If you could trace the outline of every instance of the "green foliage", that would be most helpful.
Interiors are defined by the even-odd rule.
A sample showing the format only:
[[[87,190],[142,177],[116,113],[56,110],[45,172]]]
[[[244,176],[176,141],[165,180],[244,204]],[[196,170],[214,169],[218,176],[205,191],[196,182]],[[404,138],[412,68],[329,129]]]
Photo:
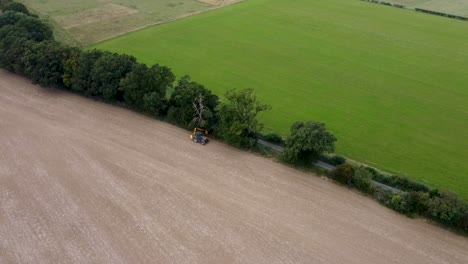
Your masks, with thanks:
[[[123,92],[124,101],[128,104],[136,107],[141,110],[151,114],[158,114],[163,107],[163,104],[165,100],[166,90],[171,87],[175,79],[174,75],[169,68],[155,65],[150,68],[143,64],[136,64],[131,71],[120,83],[120,88]]]
[[[395,193],[391,196],[391,198],[388,205],[393,209],[404,214],[410,215],[409,214],[411,213],[409,209],[407,198],[407,195],[403,194]]]
[[[44,23],[39,19],[35,17],[29,16],[25,16],[19,20],[15,25],[26,30],[28,33],[28,38],[35,41],[38,41],[53,40],[53,33],[49,25],[48,25]]]
[[[16,30],[15,37],[22,37],[36,41],[53,40],[53,35],[52,31],[48,25],[44,23],[38,18],[19,13],[9,11],[0,15],[0,26],[2,29],[9,28],[5,31],[9,31],[12,29]],[[8,28],[7,25],[14,26]]]
[[[11,2],[3,7],[2,9],[5,13],[7,11],[12,11],[20,13],[25,13],[23,14],[29,15],[30,13],[29,11],[24,4],[16,2]]]
[[[49,27],[36,18],[19,13],[9,11],[0,15],[0,66],[17,73],[25,73],[25,60],[24,56],[33,44],[31,41],[35,41],[52,40],[52,32]]]
[[[83,93],[87,95],[92,95],[88,91],[91,86],[92,81],[91,78],[91,73],[97,60],[105,53],[98,50],[92,50],[90,51],[83,51],[77,61],[77,65],[72,67],[75,69],[72,73],[66,72],[69,76],[71,73],[71,86],[72,90]]]
[[[433,197],[427,202],[428,212],[429,216],[435,220],[441,223],[452,226],[464,229],[466,231],[468,231],[468,202],[462,200],[456,196],[451,194],[444,193],[442,195]]]
[[[228,144],[245,147],[251,147],[255,145],[257,139],[252,137],[263,128],[263,124],[258,121],[258,114],[264,111],[272,109],[269,105],[263,104],[257,99],[253,89],[247,88],[249,89],[233,90],[227,91],[225,95],[227,102],[220,105],[219,110],[220,121],[219,128],[219,134]]]
[[[132,69],[137,60],[134,57],[126,55],[122,55],[106,52],[96,60],[90,75],[91,85],[87,92],[89,95],[102,97],[105,101],[123,101],[123,93],[119,88],[120,82]]]
[[[33,83],[38,84],[44,87],[55,85],[62,84],[62,78],[64,73],[63,60],[63,56],[66,50],[60,44],[54,41],[44,41],[33,45],[24,55],[25,61],[25,72],[31,79]]]
[[[360,166],[354,170],[354,175],[351,177],[350,184],[357,189],[365,193],[370,193],[370,194],[374,193],[375,189],[374,185],[371,181],[372,176],[364,167]]]
[[[375,168],[366,167],[366,168],[372,175],[373,180],[374,180],[379,182],[393,187],[404,191],[429,192],[429,188],[423,184],[416,182],[405,177],[397,176],[399,175],[390,175],[382,173],[374,169]]]
[[[25,15],[23,14],[11,11],[8,11],[0,15],[0,28],[6,25],[12,25],[16,24],[19,20],[25,17]]]
[[[73,86],[73,76],[77,70],[78,66],[80,62],[81,50],[77,48],[67,47],[66,46],[63,58],[63,65],[64,71],[62,79],[63,79],[63,83],[65,87],[70,88]]]
[[[306,164],[315,160],[323,153],[334,152],[334,144],[337,139],[334,135],[327,131],[324,123],[310,121],[307,122],[297,122],[292,125],[290,134],[286,140],[285,149],[281,154],[280,159],[286,162],[295,164],[299,163]]]
[[[216,108],[219,103],[219,98],[201,84],[191,81],[189,76],[183,76],[178,82],[170,98],[169,103],[170,107],[168,115],[169,121],[177,123],[182,126],[190,129],[195,126],[195,110],[193,105],[198,97],[202,95],[205,107],[205,117],[206,123],[203,125],[205,129],[213,129],[217,122],[216,113]]]
[[[430,199],[430,194],[426,192],[412,191],[408,193],[407,194],[407,201],[408,209],[412,214],[416,214],[423,215],[426,213],[428,200]]]
[[[9,4],[13,2],[12,0],[0,0],[0,10],[4,11],[4,8]]]
[[[35,42],[27,39],[28,38],[21,37],[21,32],[17,31],[15,27],[16,26],[8,25],[0,28],[0,66],[6,69],[16,73],[23,74],[25,73],[25,55],[28,50],[32,49]]]
[[[334,170],[332,175],[335,180],[341,183],[345,184],[349,184],[351,182],[353,175],[354,177],[355,167],[350,164],[349,164],[346,163],[339,166]]]

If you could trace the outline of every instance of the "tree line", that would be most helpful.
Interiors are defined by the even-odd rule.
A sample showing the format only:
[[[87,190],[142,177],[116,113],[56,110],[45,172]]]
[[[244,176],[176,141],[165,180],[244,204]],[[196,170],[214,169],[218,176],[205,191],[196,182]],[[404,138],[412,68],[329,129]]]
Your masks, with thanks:
[[[10,71],[30,78],[34,84],[38,84],[45,87],[52,86],[70,90],[85,96],[113,103],[123,104],[136,110],[168,121],[188,129],[192,129],[197,126],[208,130],[229,144],[239,147],[252,148],[255,144],[264,125],[258,120],[258,114],[272,108],[268,105],[261,103],[256,96],[253,89],[236,89],[226,92],[224,102],[204,86],[191,80],[189,76],[184,76],[177,80],[170,68],[156,64],[150,67],[137,61],[133,56],[98,50],[83,50],[65,45],[54,40],[51,28],[37,17],[31,14],[24,5],[6,0],[1,0],[2,13],[0,17],[0,66]],[[304,148],[304,153],[291,154],[299,157],[288,157],[293,160],[307,156],[302,154],[310,151]],[[325,143],[333,145],[334,140]],[[323,149],[330,150],[330,146]]]
[[[310,166],[312,161],[323,158],[325,153],[331,153],[335,150],[336,137],[328,131],[323,123],[311,121],[294,123],[291,127],[290,135],[284,141],[278,134],[260,135],[264,125],[258,119],[259,114],[272,108],[268,105],[263,103],[257,98],[253,89],[236,89],[226,92],[224,101],[201,84],[191,80],[189,76],[183,76],[177,80],[170,68],[157,64],[150,66],[139,63],[133,56],[98,50],[83,50],[65,45],[54,40],[51,28],[38,17],[30,13],[24,5],[8,0],[0,0],[0,67],[29,78],[36,84],[46,87],[55,87],[67,90],[92,98],[115,104],[124,105],[133,109],[172,123],[187,129],[198,127],[208,130],[215,136],[234,146],[245,148],[251,148],[255,146],[259,137],[285,145],[285,150],[277,156],[282,162],[302,166]],[[403,194],[394,194],[382,191],[375,187],[370,180],[385,181],[393,183],[402,181],[386,178],[371,170],[353,166],[346,163],[338,168],[332,175],[336,180],[369,194],[391,208],[410,215],[417,214],[431,217],[441,223],[468,231],[468,203],[453,195],[427,190],[411,190]],[[343,163],[345,159],[339,157],[328,159],[332,162]]]

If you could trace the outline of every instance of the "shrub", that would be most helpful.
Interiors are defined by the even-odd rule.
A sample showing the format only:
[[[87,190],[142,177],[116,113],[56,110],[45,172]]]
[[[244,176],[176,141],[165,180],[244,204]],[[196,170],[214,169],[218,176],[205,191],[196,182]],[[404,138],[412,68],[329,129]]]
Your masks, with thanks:
[[[375,198],[380,202],[384,204],[386,204],[386,200],[387,202],[391,197],[393,193],[390,191],[384,189],[380,187],[376,186],[373,194],[374,198]]]
[[[391,197],[391,199],[386,203],[390,206],[389,207],[397,211],[407,215],[411,213],[410,209],[408,205],[407,195],[405,194],[394,193]]]
[[[232,90],[227,91],[225,95],[227,102],[221,104],[218,109],[219,117],[219,136],[223,138],[227,143],[235,146],[251,148],[255,145],[257,141],[256,137],[258,132],[263,128],[263,124],[258,119],[258,114],[271,109],[269,105],[264,104],[259,101],[256,96],[253,89],[247,88],[248,89]]]
[[[439,196],[435,196],[429,199],[427,203],[428,211],[429,216],[435,220],[441,223],[455,227],[461,228],[468,232],[467,220],[468,214],[468,203],[451,194],[444,193]]]
[[[351,178],[350,182],[352,186],[361,191],[365,193],[370,193],[370,194],[374,193],[375,189],[375,187],[371,180],[372,176],[364,167],[360,166],[354,170],[354,174]]]
[[[8,11],[12,11],[20,13],[25,13],[23,14],[29,15],[30,13],[24,4],[15,2],[11,2],[3,7],[2,9],[4,12]]]
[[[428,187],[423,184],[413,181],[405,177],[403,177],[396,175],[386,175],[370,167],[366,167],[366,170],[370,172],[372,175],[372,179],[376,181],[393,187],[404,191],[428,192],[431,190]]]
[[[4,11],[4,9],[8,4],[12,3],[12,0],[0,0],[0,10]]]
[[[306,122],[296,122],[291,127],[291,132],[286,141],[286,146],[284,150],[280,155],[280,159],[286,162],[294,164],[307,164],[319,158],[324,153],[332,153],[335,147],[336,137],[327,130],[324,123],[312,121]]]
[[[426,213],[427,211],[427,203],[430,198],[430,197],[429,193],[425,192],[420,192],[412,191],[407,194],[407,199],[408,209],[410,213],[414,214],[418,214],[422,215]]]
[[[337,167],[332,174],[333,178],[337,181],[341,183],[348,184],[350,183],[352,178],[354,175],[355,170],[353,166],[349,164],[344,164]]]

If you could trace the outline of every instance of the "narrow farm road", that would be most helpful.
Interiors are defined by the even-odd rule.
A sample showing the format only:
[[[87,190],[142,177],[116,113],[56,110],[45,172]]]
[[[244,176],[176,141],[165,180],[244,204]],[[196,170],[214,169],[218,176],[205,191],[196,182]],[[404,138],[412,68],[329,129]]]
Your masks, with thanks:
[[[252,154],[240,151],[215,141],[204,147],[188,141],[188,132],[127,110],[97,102],[65,92],[31,86],[30,81],[0,70],[0,263],[288,263],[414,263],[468,263],[468,239],[419,220],[409,219],[345,188]]]

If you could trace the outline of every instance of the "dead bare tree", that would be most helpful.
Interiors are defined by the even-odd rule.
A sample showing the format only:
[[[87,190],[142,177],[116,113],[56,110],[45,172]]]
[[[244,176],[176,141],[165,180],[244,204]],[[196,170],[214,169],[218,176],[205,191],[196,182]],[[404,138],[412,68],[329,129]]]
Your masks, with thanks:
[[[203,127],[205,123],[205,121],[203,117],[203,114],[205,110],[204,102],[204,98],[200,93],[195,99],[193,103],[194,111],[195,109],[195,115],[194,120],[197,128],[198,127]]]

